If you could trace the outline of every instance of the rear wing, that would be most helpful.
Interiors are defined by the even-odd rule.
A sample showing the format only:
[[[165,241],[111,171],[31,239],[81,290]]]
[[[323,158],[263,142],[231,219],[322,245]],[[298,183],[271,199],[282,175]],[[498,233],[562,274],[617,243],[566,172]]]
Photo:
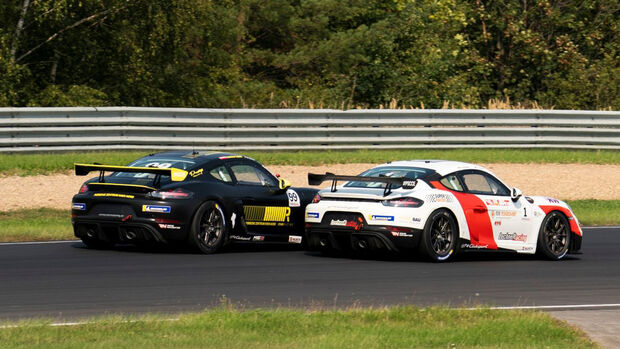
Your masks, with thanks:
[[[404,177],[378,177],[360,176],[338,175],[328,172],[324,174],[316,174],[308,173],[308,181],[309,185],[319,185],[325,181],[332,180],[331,189],[332,193],[336,191],[337,183],[339,181],[351,181],[374,182],[386,183],[386,186],[384,190],[384,196],[389,194],[394,186],[401,186],[405,189],[413,189],[417,184],[417,179],[411,179]]]
[[[99,171],[99,181],[103,183],[104,172],[108,171],[119,172],[144,173],[149,173],[161,176],[170,176],[172,181],[182,181],[188,176],[188,172],[180,169],[172,168],[142,167],[118,166],[94,164],[82,164],[74,163],[75,174],[79,176],[84,176],[93,171]]]

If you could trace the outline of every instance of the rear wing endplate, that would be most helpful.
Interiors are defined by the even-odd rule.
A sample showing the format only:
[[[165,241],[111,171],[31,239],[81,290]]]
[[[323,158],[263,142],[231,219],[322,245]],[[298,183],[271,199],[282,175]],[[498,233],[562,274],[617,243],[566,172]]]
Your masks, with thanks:
[[[331,189],[332,193],[336,191],[337,183],[339,181],[351,181],[374,182],[386,183],[386,186],[384,190],[384,196],[389,194],[394,186],[401,186],[405,189],[414,189],[418,181],[415,179],[411,179],[404,177],[377,177],[361,176],[339,175],[328,172],[324,174],[316,174],[308,173],[308,181],[309,185],[319,185],[325,181],[332,180]]]
[[[119,172],[144,173],[149,173],[164,176],[170,176],[172,181],[182,181],[188,176],[188,172],[180,169],[172,168],[142,167],[119,166],[92,164],[82,164],[74,163],[75,174],[79,176],[84,176],[93,171],[99,171],[99,176],[100,182],[103,182],[104,172],[108,171]]]

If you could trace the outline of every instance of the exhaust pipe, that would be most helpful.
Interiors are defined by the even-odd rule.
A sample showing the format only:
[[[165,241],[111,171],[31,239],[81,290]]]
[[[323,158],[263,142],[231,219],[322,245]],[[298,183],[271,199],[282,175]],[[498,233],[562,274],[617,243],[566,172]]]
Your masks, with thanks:
[[[126,236],[127,240],[131,240],[135,239],[137,235],[136,234],[136,233],[130,230],[129,230],[125,232],[125,238]]]
[[[328,241],[325,239],[320,239],[319,243],[321,247],[327,247],[328,245]]]
[[[86,231],[86,235],[90,238],[96,238],[97,236],[97,235],[96,231],[92,229],[89,229]]]
[[[357,242],[357,246],[361,249],[366,249],[368,246],[367,242],[363,240],[358,240]]]

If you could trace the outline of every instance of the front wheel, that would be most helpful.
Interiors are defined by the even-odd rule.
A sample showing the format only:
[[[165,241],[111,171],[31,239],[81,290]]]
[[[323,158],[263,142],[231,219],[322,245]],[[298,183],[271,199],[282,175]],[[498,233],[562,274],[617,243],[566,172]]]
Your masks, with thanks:
[[[224,242],[227,229],[225,215],[220,205],[213,201],[207,201],[199,207],[193,219],[189,238],[189,242],[196,247],[202,252],[206,254],[211,254],[216,252],[220,249]]]
[[[540,254],[551,260],[560,260],[567,254],[570,241],[570,229],[569,222],[563,214],[557,211],[553,211],[546,216],[541,225],[538,238],[537,248]]]
[[[425,225],[420,242],[420,251],[434,262],[444,262],[450,260],[457,251],[459,234],[456,222],[450,213],[443,208],[432,213],[429,217]]]

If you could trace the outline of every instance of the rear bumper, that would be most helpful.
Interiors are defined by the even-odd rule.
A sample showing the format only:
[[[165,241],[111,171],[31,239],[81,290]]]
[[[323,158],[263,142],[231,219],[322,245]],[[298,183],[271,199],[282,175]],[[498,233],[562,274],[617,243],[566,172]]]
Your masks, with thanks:
[[[340,229],[311,224],[306,230],[306,235],[308,239],[308,248],[315,250],[327,249],[365,251],[381,250],[393,252],[401,252],[413,249],[418,246],[422,234],[422,230],[410,229],[406,231],[396,232],[388,230],[386,227],[366,227],[358,231],[351,229]]]
[[[75,237],[95,239],[110,242],[135,242],[148,241],[165,243],[186,238],[193,212],[193,202],[189,200],[167,201],[156,201],[137,198],[127,198],[109,197],[101,198],[86,194],[82,195],[79,194],[73,197],[72,222]]]

